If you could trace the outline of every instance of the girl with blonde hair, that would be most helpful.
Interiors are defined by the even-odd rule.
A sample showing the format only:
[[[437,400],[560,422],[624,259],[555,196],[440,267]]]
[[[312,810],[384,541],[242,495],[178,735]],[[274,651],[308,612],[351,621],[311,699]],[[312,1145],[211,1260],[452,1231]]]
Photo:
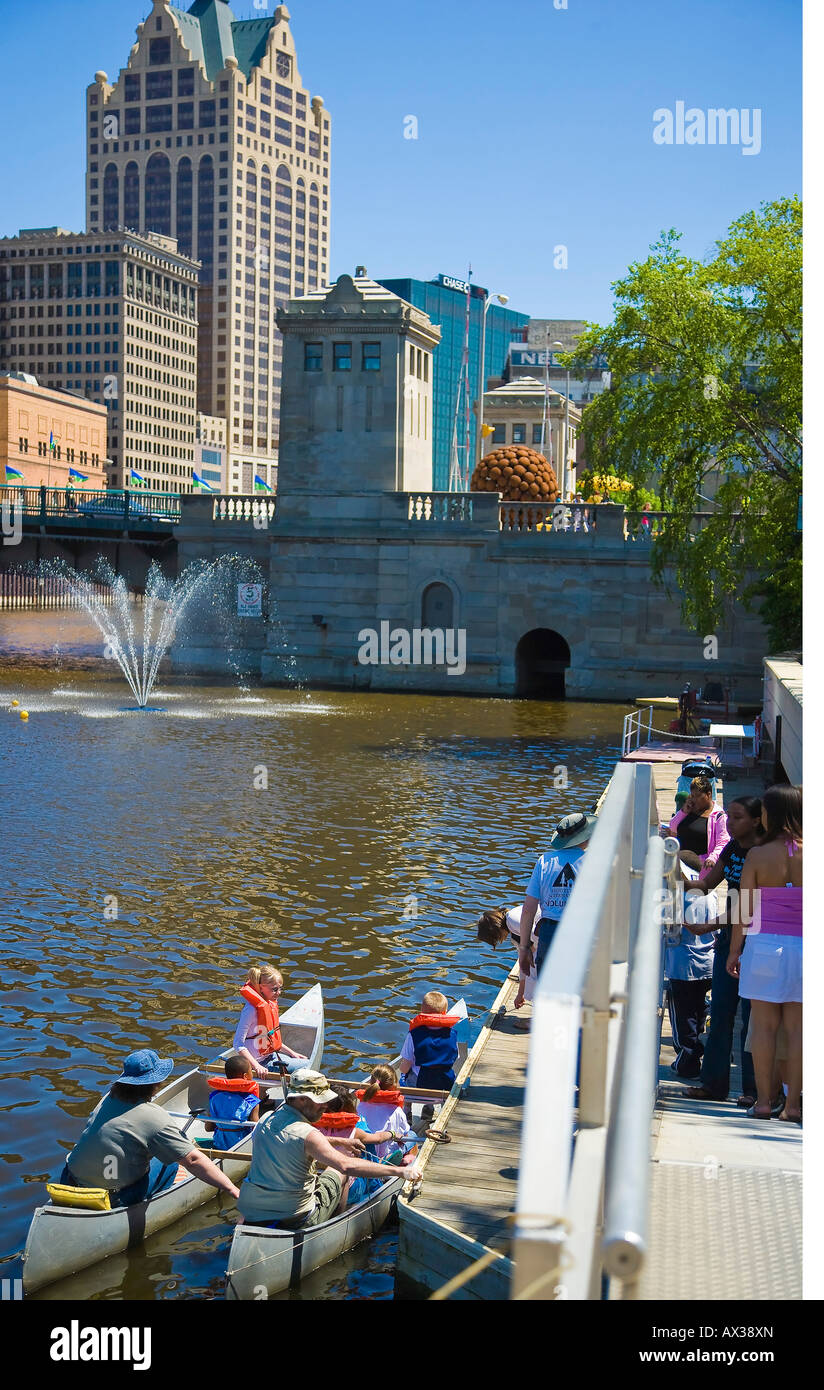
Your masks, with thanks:
[[[309,1059],[304,1055],[297,1053],[283,1042],[280,1031],[278,1002],[283,986],[283,977],[275,967],[265,964],[249,967],[245,984],[240,992],[245,1001],[233,1040],[233,1049],[250,1062],[256,1077],[267,1078],[280,1061],[291,1073],[306,1065]]]

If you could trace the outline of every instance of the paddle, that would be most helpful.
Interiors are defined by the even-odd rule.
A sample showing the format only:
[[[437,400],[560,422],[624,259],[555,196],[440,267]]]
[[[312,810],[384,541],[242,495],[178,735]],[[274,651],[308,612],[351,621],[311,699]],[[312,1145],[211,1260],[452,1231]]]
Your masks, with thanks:
[[[252,1154],[241,1153],[216,1149],[208,1149],[198,1147],[197,1152],[208,1157],[214,1161],[225,1160],[241,1161],[250,1163],[252,1158]]]
[[[424,1098],[443,1102],[450,1095],[449,1091],[421,1088],[408,1087],[400,1085],[396,1088],[403,1096],[415,1099]],[[353,1089],[363,1089],[368,1084],[367,1080],[345,1080],[329,1078],[329,1084],[343,1085]]]
[[[400,1086],[396,1088],[404,1095],[412,1099],[428,1099],[441,1102],[445,1101],[452,1092],[433,1089]],[[351,1079],[343,1080],[335,1078],[328,1078],[330,1084],[342,1085],[354,1090],[363,1089],[368,1083],[367,1079],[363,1078],[355,1080]],[[205,1072],[223,1074],[224,1068],[218,1064],[206,1064]],[[274,1074],[271,1078],[257,1078],[261,1084],[272,1085],[277,1083],[277,1078]]]

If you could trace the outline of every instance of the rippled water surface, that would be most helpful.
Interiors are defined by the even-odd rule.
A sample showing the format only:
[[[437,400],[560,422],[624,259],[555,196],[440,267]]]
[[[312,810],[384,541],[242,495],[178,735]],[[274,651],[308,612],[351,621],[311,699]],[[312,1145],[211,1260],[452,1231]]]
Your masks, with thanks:
[[[14,1274],[31,1213],[127,1051],[143,1045],[175,1057],[179,1070],[211,1058],[231,1040],[247,963],[272,960],[283,970],[287,1004],[318,979],[323,983],[327,1014],[325,1066],[337,1075],[355,1075],[395,1050],[427,987],[465,998],[475,1019],[491,1001],[511,960],[479,946],[470,925],[480,908],[518,898],[555,819],[598,798],[615,764],[623,709],[619,706],[337,693],[162,686],[153,699],[163,714],[125,713],[127,690],[82,644],[54,670],[46,614],[6,623],[5,657],[0,674],[0,742],[3,776],[2,1032],[0,1195],[0,1247],[4,1276]],[[136,1251],[45,1292],[49,1297],[220,1298],[234,1206],[214,1201]],[[304,1297],[391,1298],[394,1237],[390,1232],[319,1274],[301,1291]],[[27,725],[7,708],[14,697],[31,713]],[[568,768],[569,790],[555,789],[561,766]],[[35,626],[45,655],[29,656]]]

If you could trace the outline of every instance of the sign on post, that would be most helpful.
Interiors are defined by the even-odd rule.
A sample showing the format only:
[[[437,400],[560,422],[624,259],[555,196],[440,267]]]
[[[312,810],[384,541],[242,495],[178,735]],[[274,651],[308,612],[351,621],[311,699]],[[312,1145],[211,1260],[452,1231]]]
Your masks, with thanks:
[[[262,617],[262,584],[238,584],[238,616],[245,617]]]

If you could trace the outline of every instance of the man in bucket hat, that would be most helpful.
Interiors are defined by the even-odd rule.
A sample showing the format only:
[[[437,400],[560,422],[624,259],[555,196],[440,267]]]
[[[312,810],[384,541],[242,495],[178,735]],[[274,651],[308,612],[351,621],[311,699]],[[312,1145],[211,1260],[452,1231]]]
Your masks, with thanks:
[[[131,1053],[124,1062],[122,1072],[92,1114],[76,1146],[69,1155],[59,1182],[67,1185],[108,1189],[112,1207],[126,1207],[144,1201],[174,1184],[180,1164],[200,1180],[237,1198],[238,1190],[228,1177],[182,1133],[163,1107],[154,1103],[153,1096],[169,1078],[175,1063],[170,1059],[161,1059],[153,1049],[141,1049]]]
[[[595,813],[576,812],[564,816],[557,825],[549,841],[550,848],[538,861],[527,886],[525,898],[521,913],[521,941],[519,955],[520,968],[527,975],[532,965],[532,950],[530,944],[530,928],[539,906],[541,911],[535,964],[539,975],[565,906],[573,889],[582,858],[597,820]]]
[[[280,1109],[265,1116],[254,1133],[251,1169],[242,1185],[238,1205],[245,1222],[252,1224],[276,1223],[279,1228],[292,1229],[320,1224],[345,1208],[350,1182],[354,1177],[379,1178],[398,1177],[398,1168],[359,1157],[366,1151],[358,1139],[326,1138],[315,1128],[328,1105],[338,1099],[323,1074],[305,1067],[291,1073],[287,1101]],[[414,1180],[419,1174],[413,1165],[404,1169],[404,1176]]]

